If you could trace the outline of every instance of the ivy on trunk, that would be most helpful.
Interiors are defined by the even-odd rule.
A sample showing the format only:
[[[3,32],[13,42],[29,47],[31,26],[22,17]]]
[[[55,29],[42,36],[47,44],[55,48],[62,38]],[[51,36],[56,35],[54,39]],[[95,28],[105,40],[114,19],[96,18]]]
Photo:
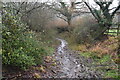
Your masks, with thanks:
[[[100,34],[94,39],[97,39],[104,34],[104,32],[108,29],[109,29],[112,24],[112,21],[116,12],[120,9],[120,3],[117,7],[110,9],[110,6],[113,2],[113,0],[107,1],[94,0],[94,2],[98,5],[100,9],[98,10],[92,7],[86,2],[84,2],[92,14],[95,18],[99,24],[100,27],[102,28]],[[112,12],[110,11],[113,10]]]

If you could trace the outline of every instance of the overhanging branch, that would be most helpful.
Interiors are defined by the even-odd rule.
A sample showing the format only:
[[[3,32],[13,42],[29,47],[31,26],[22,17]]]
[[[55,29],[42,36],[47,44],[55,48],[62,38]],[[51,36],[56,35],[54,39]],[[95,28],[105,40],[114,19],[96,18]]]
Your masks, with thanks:
[[[115,14],[120,8],[120,3],[117,8],[112,12],[111,16],[113,17]]]
[[[98,17],[96,16],[91,8],[88,4],[87,2],[84,2],[89,9],[93,16],[99,21]]]
[[[68,22],[65,18],[58,16],[57,17],[59,18],[67,22]]]

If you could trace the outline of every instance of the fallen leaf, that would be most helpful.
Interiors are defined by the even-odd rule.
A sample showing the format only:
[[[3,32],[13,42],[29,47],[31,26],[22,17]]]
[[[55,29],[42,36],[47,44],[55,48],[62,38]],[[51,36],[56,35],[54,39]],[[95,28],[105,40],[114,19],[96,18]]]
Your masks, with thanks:
[[[46,56],[45,61],[46,62],[48,63],[52,61],[52,57],[50,56]]]
[[[42,72],[46,73],[45,68],[42,66],[41,65],[38,69]]]
[[[34,73],[34,78],[41,78],[40,74],[36,73]]]

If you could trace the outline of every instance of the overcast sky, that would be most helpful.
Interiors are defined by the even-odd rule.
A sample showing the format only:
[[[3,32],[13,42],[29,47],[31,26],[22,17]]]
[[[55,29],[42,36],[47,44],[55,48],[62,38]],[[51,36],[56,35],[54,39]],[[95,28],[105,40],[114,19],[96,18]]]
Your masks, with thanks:
[[[113,5],[112,3],[111,7],[116,7],[118,5],[118,1],[120,0],[113,0]],[[87,1],[92,5],[94,5],[94,3],[95,5],[94,0],[85,0],[83,1]],[[58,1],[69,2],[70,0],[48,0],[51,1]],[[77,2],[81,2],[83,0],[76,0]],[[39,0],[43,2],[45,1],[49,1],[47,0]],[[106,0],[109,1],[111,0]],[[73,1],[75,0],[72,0]]]
[[[44,2],[49,1],[47,0],[1,0],[4,2],[20,2],[25,1],[36,2],[36,1],[40,2]],[[118,1],[120,0],[113,0],[113,5],[112,3],[111,7],[116,7],[118,5]],[[83,1],[87,1],[92,5],[94,5],[94,3],[95,5],[94,0],[85,0]],[[50,1],[58,1],[69,2],[70,0],[48,0]],[[81,2],[83,0],[76,0],[77,2]],[[110,0],[106,0],[108,1]],[[72,0],[73,1],[75,0]]]

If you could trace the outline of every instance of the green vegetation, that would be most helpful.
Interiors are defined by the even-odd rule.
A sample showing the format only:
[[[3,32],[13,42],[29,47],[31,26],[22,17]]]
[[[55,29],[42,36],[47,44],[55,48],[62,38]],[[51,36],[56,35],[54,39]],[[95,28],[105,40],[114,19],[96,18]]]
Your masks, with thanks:
[[[114,60],[113,62],[110,56],[111,55],[105,55],[102,57],[97,56],[97,54],[96,53],[88,52],[83,52],[85,53],[81,53],[79,54],[85,57],[93,59],[95,61],[91,64],[97,65],[96,64],[98,65],[94,67],[96,68],[94,69],[104,72],[104,77],[107,78],[118,78],[119,80],[118,71],[118,67],[114,62]]]
[[[59,41],[55,39],[58,38],[64,39],[69,43],[68,47],[76,51],[80,51],[80,55],[94,60],[93,65],[99,65],[94,69],[104,72],[104,78],[119,78],[118,75],[118,66],[120,62],[120,51],[120,36],[117,37],[119,38],[107,36],[110,35],[117,35],[117,33],[111,33],[113,32],[117,32],[117,30],[110,29],[108,35],[105,33],[110,26],[114,23],[113,20],[115,14],[118,10],[120,7],[120,5],[119,5],[111,11],[109,8],[112,3],[113,2],[105,2],[103,3],[98,0],[99,1],[95,2],[98,7],[100,7],[100,10],[96,9],[86,2],[83,2],[81,3],[86,5],[86,6],[79,5],[81,9],[76,9],[78,4],[82,4],[79,2],[70,2],[69,5],[64,2],[52,3],[37,3],[39,2],[33,3],[26,2],[14,3],[0,3],[5,5],[1,8],[2,10],[2,29],[0,26],[0,33],[2,34],[2,38],[0,42],[2,42],[2,50],[0,47],[0,51],[2,54],[0,53],[0,56],[2,56],[2,62],[3,66],[11,67],[16,67],[22,70],[30,69],[34,67],[40,67],[39,71],[42,70],[41,72],[46,73],[48,73],[43,69],[47,68],[45,63],[49,63],[53,61],[51,56],[55,50],[53,49],[56,49],[56,45],[58,46]],[[81,11],[83,7],[83,10],[89,11],[93,14],[85,14],[81,16]],[[39,78],[42,76],[40,76],[36,73],[35,75],[39,77]],[[53,67],[57,65],[52,63]],[[43,68],[44,64],[46,66]]]
[[[92,60],[96,61],[91,64],[98,65],[98,67],[95,66],[95,69],[100,71],[104,73],[104,77],[107,78],[118,78],[118,66],[119,60],[118,56],[116,52],[117,52],[118,44],[118,39],[115,37],[109,37],[111,36],[105,37],[105,38],[104,40],[103,36],[101,40],[94,40],[94,37],[96,33],[98,34],[98,32],[97,31],[92,33],[92,31],[90,33],[90,27],[92,28],[91,30],[93,30],[97,28],[97,25],[95,25],[94,21],[92,22],[89,21],[90,20],[92,21],[89,17],[89,20],[88,21],[88,17],[86,21],[86,19],[81,19],[84,21],[82,22],[77,26],[76,26],[72,32],[72,34],[68,32],[66,32],[60,33],[60,36],[65,39],[66,39],[69,44],[68,46],[72,49],[75,50],[80,51],[80,55],[85,57],[87,58],[94,59]],[[89,24],[91,23],[91,25],[86,25],[88,24],[86,23],[90,22]],[[86,29],[86,31],[84,31],[82,30]],[[92,36],[94,36],[91,38],[89,37]],[[90,35],[90,36],[86,36],[86,35]],[[82,33],[84,34],[81,34]],[[103,66],[100,66],[101,65]]]
[[[110,29],[107,34],[105,31],[105,34],[111,35],[115,36],[114,35],[116,36],[117,35],[117,31],[119,30],[116,29]]]
[[[52,49],[48,47],[48,50],[44,49],[46,48],[41,46],[41,42],[38,41],[34,32],[30,31],[26,29],[27,27],[26,25],[22,23],[18,16],[12,15],[12,13],[8,12],[7,13],[7,9],[5,13],[4,11],[3,19],[3,23],[2,38],[2,42],[3,40],[2,45],[3,45],[2,50],[2,57],[3,61],[2,61],[4,65],[16,66],[22,69],[26,69],[31,66],[33,65],[40,64],[44,61],[43,60],[44,56],[48,55],[50,53],[47,51]]]

